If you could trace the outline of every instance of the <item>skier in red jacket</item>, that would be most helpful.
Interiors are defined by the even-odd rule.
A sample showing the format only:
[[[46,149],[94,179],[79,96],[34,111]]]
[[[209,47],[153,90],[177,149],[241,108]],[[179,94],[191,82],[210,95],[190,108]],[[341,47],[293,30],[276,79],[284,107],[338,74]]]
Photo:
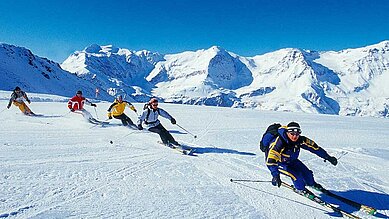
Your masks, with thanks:
[[[84,97],[82,96],[82,92],[83,91],[79,90],[74,97],[71,98],[68,102],[68,107],[71,111],[72,112],[82,114],[85,119],[93,123],[93,120],[97,120],[92,117],[92,116],[88,111],[84,109],[84,105],[85,103],[91,106],[96,107],[97,107],[97,105],[88,100]]]

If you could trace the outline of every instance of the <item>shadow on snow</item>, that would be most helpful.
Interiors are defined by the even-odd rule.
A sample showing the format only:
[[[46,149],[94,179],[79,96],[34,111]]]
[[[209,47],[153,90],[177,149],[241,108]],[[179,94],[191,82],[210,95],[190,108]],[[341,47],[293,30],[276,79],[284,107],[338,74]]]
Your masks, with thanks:
[[[191,146],[183,144],[183,147],[186,148],[194,149],[194,153],[197,154],[217,153],[222,154],[226,153],[227,154],[233,154],[244,155],[253,156],[257,155],[255,153],[238,151],[238,150],[222,148],[214,147],[205,147]]]
[[[380,193],[368,191],[358,190],[336,191],[332,191],[331,189],[332,192],[341,196],[357,202],[377,209],[378,210],[389,210],[389,195],[384,193]],[[321,198],[325,201],[338,205],[341,208],[348,212],[354,212],[358,211],[358,209],[340,201],[335,198],[330,197],[325,195],[321,195]],[[374,216],[378,218],[389,218],[389,216],[381,213],[377,212]]]

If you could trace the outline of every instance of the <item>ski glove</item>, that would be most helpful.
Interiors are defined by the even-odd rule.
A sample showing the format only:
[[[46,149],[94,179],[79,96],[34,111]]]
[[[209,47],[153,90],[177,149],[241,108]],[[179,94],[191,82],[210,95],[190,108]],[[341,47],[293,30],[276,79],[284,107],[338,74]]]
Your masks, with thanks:
[[[108,119],[112,119],[112,116],[108,116]]]
[[[176,124],[176,120],[172,117],[171,119],[171,123],[174,124]]]
[[[280,187],[281,186],[281,182],[280,175],[275,175],[277,176],[273,176],[272,183],[273,187],[274,186]]]
[[[332,165],[336,166],[338,162],[336,157],[330,156],[329,156],[325,159],[328,160]]]
[[[136,127],[140,130],[143,130],[143,128],[141,124],[140,124]]]
[[[30,104],[31,102],[28,98],[27,102]]]
[[[11,104],[8,104],[7,107],[8,110],[11,106]]]
[[[72,113],[73,112],[76,110],[73,108],[70,109]]]
[[[97,105],[93,103],[92,102],[91,106],[96,107],[97,107]]]
[[[134,112],[138,112],[137,111],[134,106],[130,106],[130,109],[134,111]]]

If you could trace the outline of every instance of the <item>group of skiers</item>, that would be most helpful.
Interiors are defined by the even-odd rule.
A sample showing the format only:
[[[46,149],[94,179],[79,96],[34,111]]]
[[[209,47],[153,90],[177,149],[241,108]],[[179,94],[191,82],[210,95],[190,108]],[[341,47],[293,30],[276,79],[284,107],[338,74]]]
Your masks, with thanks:
[[[121,120],[122,124],[125,126],[131,126],[140,130],[144,130],[142,124],[146,125],[148,131],[156,133],[160,136],[162,143],[166,145],[174,145],[178,146],[179,144],[173,137],[162,125],[158,119],[159,115],[170,120],[172,124],[176,124],[176,120],[168,113],[164,110],[158,107],[158,100],[155,98],[151,98],[149,102],[145,104],[142,114],[139,117],[136,126],[128,116],[124,112],[127,105],[133,112],[137,113],[136,108],[128,101],[123,100],[123,95],[118,95],[108,109],[108,120],[113,118]],[[98,106],[82,96],[82,91],[77,91],[76,95],[70,99],[68,103],[68,107],[71,111],[77,113],[78,111],[81,115],[92,123],[97,121],[91,115],[88,111],[83,108],[85,102],[86,103],[94,107]]]
[[[318,189],[323,187],[315,182],[312,171],[298,159],[301,148],[307,150],[328,161],[333,165],[337,165],[337,159],[329,154],[312,140],[307,137],[303,136],[300,126],[297,122],[291,122],[286,126],[277,126],[274,134],[269,134],[265,133],[261,141],[267,141],[268,147],[264,148],[266,163],[272,177],[272,185],[280,187],[282,183],[280,174],[286,175],[292,179],[296,192],[307,195],[311,192],[304,187],[309,186]],[[142,131],[144,124],[148,131],[159,134],[163,144],[168,145],[180,145],[162,125],[158,117],[161,116],[169,120],[172,124],[176,124],[176,120],[167,112],[158,106],[158,100],[152,97],[149,102],[145,104],[142,114],[138,115],[137,111],[130,102],[123,100],[123,96],[118,95],[108,109],[108,119],[120,119],[124,126],[132,126]],[[71,112],[80,114],[92,123],[97,121],[88,111],[84,109],[84,103],[97,108],[97,105],[88,100],[82,96],[82,91],[79,90],[68,102],[68,107]],[[21,90],[20,87],[16,87],[11,95],[7,108],[9,109],[12,103],[20,109],[25,115],[35,115],[23,101],[24,98],[30,104],[31,102],[24,91]],[[124,112],[127,106],[139,116],[136,126],[132,121]]]

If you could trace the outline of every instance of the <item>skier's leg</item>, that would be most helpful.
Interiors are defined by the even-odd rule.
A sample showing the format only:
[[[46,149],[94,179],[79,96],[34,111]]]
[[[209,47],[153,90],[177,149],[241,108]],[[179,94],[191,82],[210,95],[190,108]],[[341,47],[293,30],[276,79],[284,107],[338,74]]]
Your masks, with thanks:
[[[161,128],[161,133],[168,142],[178,146],[179,144],[167,130],[160,124]]]
[[[123,126],[127,126],[128,124],[128,122],[127,122],[125,117],[124,114],[120,114],[122,115],[114,116],[113,115],[114,118],[119,119],[120,119],[123,125]]]
[[[18,107],[21,112],[25,114],[26,114],[26,110],[25,106],[26,106],[22,101],[22,103],[15,101],[13,101],[13,104],[17,107]]]
[[[25,109],[26,114],[29,114],[33,115],[34,114],[31,110],[28,106],[26,106],[28,105],[23,102]]]
[[[81,110],[80,110],[83,117],[88,121],[92,120],[94,118],[92,116],[87,110],[83,109]]]
[[[179,146],[179,144],[173,137],[170,132],[165,129],[166,131],[166,135],[169,142],[177,146]]]
[[[122,115],[124,116],[126,121],[128,125],[135,126],[131,119],[125,114],[123,113]]]
[[[164,143],[162,144],[168,145],[169,142],[166,136],[167,135],[163,133],[163,129],[164,129],[162,125],[160,124],[157,125],[157,126],[149,128],[148,130],[155,133],[159,134],[160,137],[162,142]]]
[[[289,165],[279,165],[279,169],[280,173],[285,174],[283,175],[289,176],[292,180],[295,189],[300,190],[304,190],[305,188],[305,183],[302,175],[300,171],[292,164],[287,164]]]
[[[299,160],[298,159],[295,163],[295,167],[301,172],[301,175],[304,181],[307,186],[312,186],[316,184],[314,180],[313,173],[310,169],[309,169]]]

